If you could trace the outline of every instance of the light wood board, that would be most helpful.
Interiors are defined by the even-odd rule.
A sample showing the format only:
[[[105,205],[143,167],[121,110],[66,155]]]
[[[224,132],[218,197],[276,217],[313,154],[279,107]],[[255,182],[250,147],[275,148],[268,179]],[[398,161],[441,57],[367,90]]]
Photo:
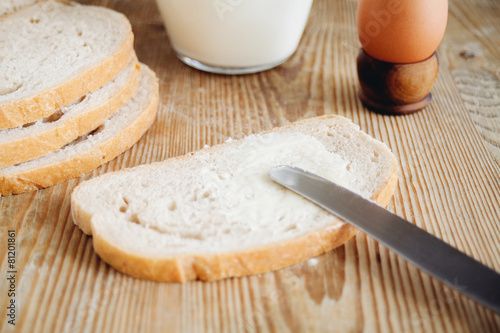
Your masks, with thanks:
[[[82,2],[110,7],[122,12],[132,21],[138,58],[156,71],[160,80],[161,103],[156,123],[133,148],[106,165],[82,177],[45,190],[0,198],[0,332],[375,332],[500,332],[500,316],[449,289],[361,233],[343,246],[312,260],[276,272],[215,282],[161,283],[138,280],[119,273],[101,261],[92,248],[92,239],[75,227],[70,216],[70,192],[79,182],[113,170],[160,160],[245,135],[304,118],[325,114],[339,114],[350,118],[364,130],[387,144],[397,156],[400,165],[399,184],[389,209],[500,272],[500,3],[496,0],[451,0],[447,32],[439,50],[440,72],[433,89],[434,101],[423,112],[403,117],[382,116],[365,110],[357,97],[358,85],[354,60],[359,48],[355,25],[356,0],[316,0],[302,40],[295,55],[280,67],[259,74],[242,76],[213,75],[189,68],[177,59],[170,46],[154,1],[89,0]],[[7,324],[7,232],[10,228],[16,230],[16,326]]]

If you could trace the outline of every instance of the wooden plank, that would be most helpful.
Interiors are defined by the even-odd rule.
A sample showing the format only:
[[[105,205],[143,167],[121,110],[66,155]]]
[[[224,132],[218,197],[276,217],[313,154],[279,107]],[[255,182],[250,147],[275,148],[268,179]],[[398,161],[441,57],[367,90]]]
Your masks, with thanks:
[[[460,92],[463,101],[473,121],[491,153],[499,164],[500,162],[500,50],[498,46],[500,33],[500,25],[498,21],[500,14],[500,4],[496,1],[480,1],[450,1],[450,17],[446,35],[441,46],[441,57],[445,57],[449,63],[448,67]]]
[[[359,235],[337,250],[280,271],[218,282],[162,283],[138,280],[119,273],[102,262],[92,250],[92,240],[74,226],[70,216],[69,194],[77,183],[103,173],[134,165],[157,161],[248,134],[307,117],[324,114],[338,114],[349,117],[364,130],[387,144],[397,156],[400,165],[399,184],[390,209],[500,272],[500,172],[498,162],[498,100],[499,4],[493,0],[451,0],[448,30],[439,51],[441,70],[433,91],[434,101],[424,112],[404,117],[381,116],[365,110],[358,99],[355,60],[359,45],[354,24],[356,1],[316,0],[301,45],[295,55],[281,67],[259,74],[235,77],[208,74],[191,69],[177,60],[169,44],[154,1],[87,0],[81,2],[102,5],[124,12],[131,20],[136,38],[135,45],[139,59],[156,71],[161,82],[161,101],[157,121],[137,145],[108,164],[78,179],[38,192],[0,198],[0,239],[6,244],[7,230],[15,228],[17,245],[17,324],[14,328],[6,322],[7,280],[0,278],[1,308],[0,332],[150,332],[154,331],[191,332],[487,332],[500,331],[500,317],[445,287],[364,235]],[[0,270],[7,272],[7,254],[4,247],[0,252]]]

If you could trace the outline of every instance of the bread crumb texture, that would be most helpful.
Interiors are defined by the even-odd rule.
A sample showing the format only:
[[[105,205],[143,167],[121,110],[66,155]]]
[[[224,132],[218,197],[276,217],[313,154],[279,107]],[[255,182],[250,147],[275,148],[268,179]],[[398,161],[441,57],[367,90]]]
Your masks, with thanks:
[[[41,2],[4,16],[0,20],[0,79],[0,128],[13,128],[28,122],[47,117],[59,108],[72,102],[87,93],[98,89],[121,72],[128,64],[134,56],[133,47],[133,36],[130,24],[126,17],[119,13],[103,7],[85,6],[73,3],[49,0]]]

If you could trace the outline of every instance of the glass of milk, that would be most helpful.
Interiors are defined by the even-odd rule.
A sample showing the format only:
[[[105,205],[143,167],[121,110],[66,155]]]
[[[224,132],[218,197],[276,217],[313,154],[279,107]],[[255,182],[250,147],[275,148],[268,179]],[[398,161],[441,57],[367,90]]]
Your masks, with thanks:
[[[258,72],[272,68],[284,62],[294,53],[301,38],[313,0],[156,0],[173,48],[181,60],[188,65],[205,71],[223,74],[242,74]]]

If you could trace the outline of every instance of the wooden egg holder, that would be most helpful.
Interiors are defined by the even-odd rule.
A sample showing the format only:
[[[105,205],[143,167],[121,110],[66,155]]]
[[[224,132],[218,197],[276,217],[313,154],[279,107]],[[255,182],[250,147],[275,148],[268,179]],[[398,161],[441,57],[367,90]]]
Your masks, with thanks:
[[[388,63],[372,58],[361,48],[357,58],[357,65],[358,77],[361,88],[359,92],[359,97],[364,105],[371,110],[382,114],[401,115],[417,112],[425,107],[431,102],[432,98],[430,91],[437,76],[439,67],[437,55],[435,52],[430,58],[420,62],[407,64]]]

